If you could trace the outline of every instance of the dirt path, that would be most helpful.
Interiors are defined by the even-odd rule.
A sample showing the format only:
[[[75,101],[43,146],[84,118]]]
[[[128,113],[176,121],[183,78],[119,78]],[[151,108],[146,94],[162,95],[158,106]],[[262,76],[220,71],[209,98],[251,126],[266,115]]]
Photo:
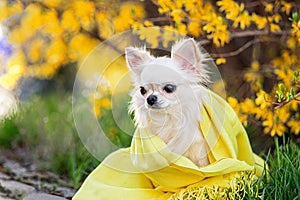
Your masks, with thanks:
[[[25,200],[57,200],[70,199],[74,195],[75,191],[74,189],[70,188],[66,182],[60,179],[55,175],[49,172],[44,172],[38,171],[35,167],[31,165],[24,167],[18,162],[0,155],[0,200],[24,199]]]

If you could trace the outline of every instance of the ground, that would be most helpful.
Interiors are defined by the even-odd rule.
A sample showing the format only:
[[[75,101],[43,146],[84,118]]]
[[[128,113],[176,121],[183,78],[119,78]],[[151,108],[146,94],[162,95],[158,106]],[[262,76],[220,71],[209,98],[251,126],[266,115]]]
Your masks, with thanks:
[[[54,174],[50,172],[40,170],[32,164],[22,162],[22,161],[12,158],[8,153],[0,150],[0,200],[11,200],[15,199],[34,200],[56,200],[71,199],[75,192],[75,190],[70,187],[66,181],[61,179]]]

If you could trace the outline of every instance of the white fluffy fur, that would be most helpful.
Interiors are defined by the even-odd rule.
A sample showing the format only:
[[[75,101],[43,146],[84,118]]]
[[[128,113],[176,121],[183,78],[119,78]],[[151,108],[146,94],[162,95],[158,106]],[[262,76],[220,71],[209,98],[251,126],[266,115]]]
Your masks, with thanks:
[[[9,116],[10,115],[14,112],[15,112],[16,108],[17,108],[17,104],[16,100],[14,96],[11,92],[4,88],[0,86],[0,120],[4,119],[4,118]]]
[[[156,58],[150,55],[146,50],[132,47],[126,48],[125,52],[127,64],[130,70],[135,87],[132,94],[132,100],[130,106],[130,112],[134,112],[136,125],[142,127],[149,129],[152,133],[158,135],[168,146],[174,153],[182,154],[187,157],[199,166],[205,166],[209,164],[205,142],[202,134],[199,129],[200,109],[202,105],[202,101],[206,95],[203,89],[203,84],[207,83],[208,79],[207,71],[205,68],[205,63],[209,58],[196,43],[193,39],[185,39],[178,42],[172,47],[171,58],[165,57],[160,57]],[[170,95],[161,89],[168,83],[176,84],[176,91]],[[158,99],[158,106],[154,108],[147,104],[147,98],[151,95],[156,95]],[[140,86],[145,88],[147,92],[144,96],[140,92]]]

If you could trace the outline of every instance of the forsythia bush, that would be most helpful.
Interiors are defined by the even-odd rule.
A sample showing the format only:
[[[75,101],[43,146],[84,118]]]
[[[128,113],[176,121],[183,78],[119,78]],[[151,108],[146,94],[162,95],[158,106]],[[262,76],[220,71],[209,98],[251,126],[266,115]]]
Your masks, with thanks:
[[[117,0],[111,1],[97,1],[75,0],[66,1],[60,0],[31,0],[27,1],[19,0],[14,1],[6,0],[0,1],[0,22],[2,26],[2,34],[7,36],[1,39],[6,46],[5,50],[1,46],[0,51],[6,52],[5,57],[8,57],[5,61],[1,70],[7,72],[0,76],[0,83],[8,88],[14,88],[21,77],[34,77],[42,79],[50,79],[57,73],[58,69],[70,63],[80,62],[102,41],[116,33],[128,29],[133,20],[137,20],[144,17],[145,13],[143,8],[139,3],[127,2],[123,3]]]
[[[243,39],[248,41],[238,49],[229,53],[212,54],[219,66],[227,62],[226,58],[238,55],[250,47],[254,53],[250,56],[252,61],[244,72],[244,79],[251,87],[248,98],[240,99],[233,97],[228,97],[228,101],[237,113],[245,126],[254,120],[258,123],[266,134],[275,135],[291,134],[298,135],[300,131],[300,24],[299,2],[293,1],[276,0],[272,1],[245,1],[221,0],[212,1],[196,0],[154,0],[150,1],[157,7],[157,14],[151,18],[146,16],[146,9],[139,3],[134,2],[99,0],[90,1],[86,0],[46,0],[18,1],[2,0],[0,4],[0,22],[9,34],[1,39],[1,50],[6,57],[0,61],[5,63],[4,68],[5,73],[0,76],[0,84],[4,85],[9,88],[14,88],[21,77],[35,77],[45,79],[51,78],[57,73],[58,69],[70,63],[81,62],[86,55],[98,44],[116,33],[131,29],[142,39],[154,48],[162,44],[165,48],[180,35],[188,35],[195,38],[203,45],[211,44],[217,48],[226,47],[234,40]],[[255,44],[267,45],[272,44],[277,46],[269,55],[257,55]],[[105,100],[96,101],[96,107],[104,105],[109,108],[110,104]],[[96,112],[100,113],[99,108],[95,108]],[[143,27],[152,27],[150,30]],[[177,31],[172,34],[168,31]]]

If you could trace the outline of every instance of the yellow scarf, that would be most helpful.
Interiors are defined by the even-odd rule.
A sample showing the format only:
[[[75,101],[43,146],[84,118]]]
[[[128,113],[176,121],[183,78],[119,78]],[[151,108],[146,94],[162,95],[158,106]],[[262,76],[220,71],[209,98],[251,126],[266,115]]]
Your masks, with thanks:
[[[204,102],[201,112],[201,120],[198,125],[204,136],[209,154],[208,157],[211,164],[204,167],[198,167],[186,157],[176,154],[170,151],[165,143],[159,137],[152,135],[147,129],[137,129],[130,148],[121,149],[111,154],[90,174],[72,200],[121,199],[188,199],[203,199],[204,196],[209,199],[220,198],[228,198],[228,191],[234,192],[241,189],[233,186],[240,181],[250,181],[261,175],[263,170],[264,161],[253,153],[246,133],[236,114],[227,102],[217,95],[209,90],[207,90],[209,99]]]

